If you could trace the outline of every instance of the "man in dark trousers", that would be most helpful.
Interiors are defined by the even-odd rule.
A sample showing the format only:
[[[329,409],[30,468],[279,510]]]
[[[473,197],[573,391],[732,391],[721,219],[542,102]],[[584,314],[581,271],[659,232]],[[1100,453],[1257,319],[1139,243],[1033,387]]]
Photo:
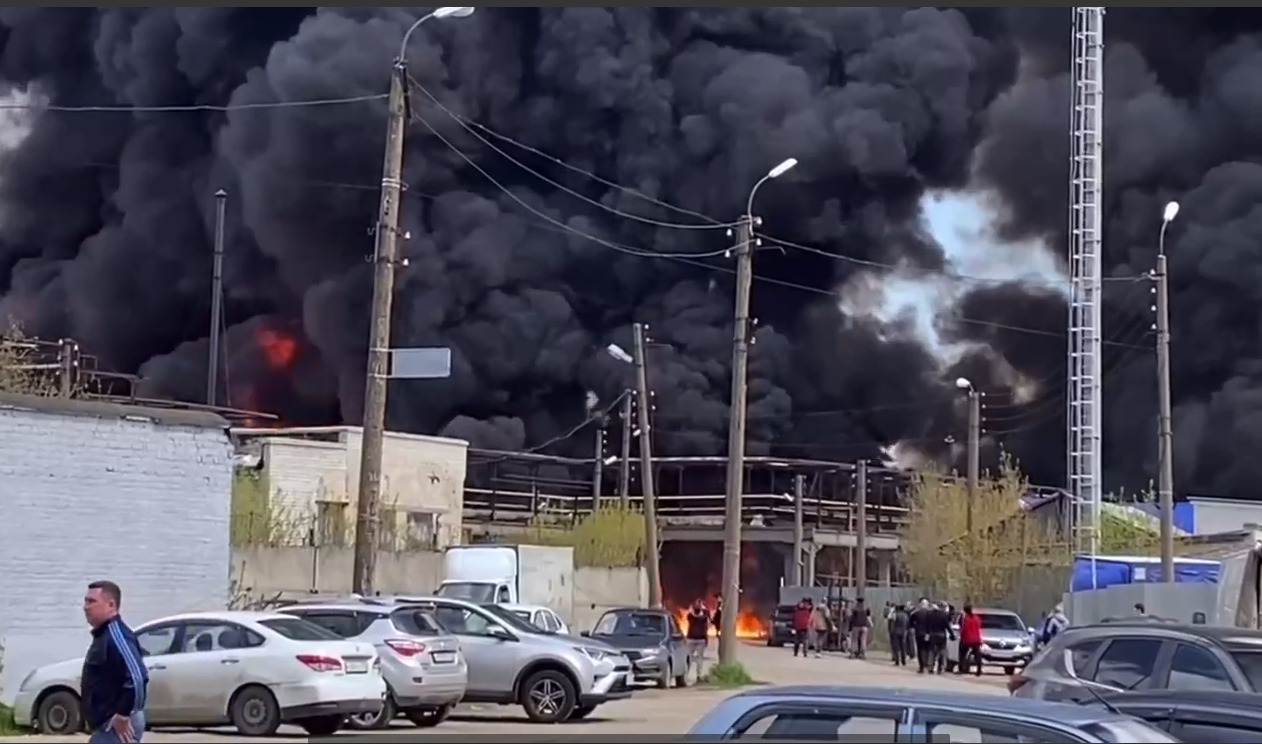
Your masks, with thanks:
[[[930,655],[928,622],[931,610],[928,600],[922,597],[919,601],[918,605],[910,614],[910,623],[918,666],[918,674],[924,674],[928,668]]]
[[[926,624],[928,636],[929,665],[931,674],[941,674],[945,666],[945,649],[950,630],[950,614],[943,602],[932,606],[928,612]]]
[[[81,679],[82,712],[91,735],[89,741],[107,744],[128,744],[141,741],[145,728],[144,712],[148,681],[147,672],[136,638],[120,616],[121,591],[117,584],[109,581],[97,581],[90,584],[84,598],[84,615],[91,628],[92,641],[84,661]]]
[[[981,654],[982,638],[982,627],[980,617],[974,613],[972,604],[964,606],[962,616],[960,620],[959,657],[957,669],[958,674],[967,674],[969,663],[975,663],[975,676],[981,676],[983,663]]]
[[[702,667],[708,643],[709,632],[711,624],[711,616],[702,599],[697,599],[686,617],[687,623],[686,635],[688,651],[694,668],[699,679],[703,672]]]
[[[813,602],[808,598],[802,598],[794,609],[792,620],[793,624],[794,636],[793,653],[795,657],[799,655],[799,651],[806,657],[809,648],[807,643],[813,609]]]
[[[905,606],[900,605],[893,608],[893,612],[889,624],[889,633],[894,665],[899,666],[906,666],[909,653],[908,642],[910,635],[910,614]]]

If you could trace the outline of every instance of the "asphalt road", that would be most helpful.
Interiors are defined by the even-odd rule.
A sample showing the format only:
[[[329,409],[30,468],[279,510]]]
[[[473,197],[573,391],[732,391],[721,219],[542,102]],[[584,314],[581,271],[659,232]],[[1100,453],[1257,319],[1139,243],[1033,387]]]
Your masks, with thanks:
[[[683,690],[639,690],[632,698],[603,706],[588,720],[555,726],[545,726],[528,723],[518,708],[490,706],[464,706],[438,728],[421,730],[401,723],[379,735],[403,740],[466,734],[517,734],[593,736],[624,734],[642,735],[684,733],[705,711],[734,692],[700,687]],[[961,678],[954,675],[923,676],[897,668],[878,655],[867,661],[856,661],[837,656],[818,658],[794,658],[790,650],[748,645],[741,648],[741,659],[756,679],[771,684],[831,684],[885,687],[948,689],[1000,695],[1006,694],[1001,677]],[[283,729],[280,735],[270,739],[236,737],[231,731],[164,731],[147,733],[144,742],[289,742],[306,740],[306,734],[299,729]],[[0,737],[0,742],[75,741],[57,737]]]

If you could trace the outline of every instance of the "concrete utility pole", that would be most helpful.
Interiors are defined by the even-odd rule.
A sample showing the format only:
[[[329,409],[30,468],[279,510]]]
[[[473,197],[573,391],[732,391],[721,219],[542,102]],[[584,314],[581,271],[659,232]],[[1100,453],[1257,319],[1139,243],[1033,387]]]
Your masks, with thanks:
[[[634,395],[633,391],[627,391],[623,398],[620,413],[622,428],[620,445],[619,480],[619,504],[622,509],[628,508],[630,495],[631,459],[631,443],[633,435],[633,418]]]
[[[975,505],[979,488],[980,468],[981,399],[981,394],[967,378],[958,378],[956,382],[957,388],[966,392],[968,399],[967,467],[966,518],[966,536],[969,541],[973,539]]]
[[[740,605],[740,578],[743,486],[747,401],[747,372],[750,298],[754,244],[754,226],[753,205],[758,189],[768,181],[779,177],[797,165],[797,159],[790,158],[782,162],[755,183],[749,194],[746,211],[736,227],[736,255],[737,263],[733,325],[733,361],[731,373],[731,393],[726,482],[725,525],[722,577],[722,596],[724,609],[719,636],[719,664],[736,663],[737,641],[737,617]]]
[[[639,401],[638,409],[638,423],[640,444],[641,480],[643,499],[644,532],[647,563],[646,570],[649,592],[649,607],[660,607],[662,602],[660,576],[660,553],[651,448],[650,413],[650,399],[647,375],[645,327],[639,323],[633,325],[634,343],[634,360]]]
[[[1158,487],[1160,514],[1160,537],[1163,580],[1168,583],[1175,583],[1174,548],[1174,510],[1172,404],[1170,358],[1169,297],[1167,260],[1164,245],[1167,228],[1180,211],[1178,202],[1170,202],[1165,208],[1159,239],[1158,253],[1155,273],[1156,345],[1158,368],[1159,420],[1159,458]]]
[[[867,517],[868,465],[866,461],[860,460],[856,467],[855,500],[856,525],[855,572],[855,584],[856,598],[863,598],[867,580]]]
[[[227,192],[220,188],[215,194],[216,204],[216,215],[214,239],[212,273],[211,314],[210,323],[206,403],[211,406],[217,405],[218,378],[220,369],[220,356],[223,332],[223,270]]]
[[[466,17],[475,11],[470,7],[441,7],[419,19],[405,32],[391,75],[382,181],[374,258],[374,281],[362,432],[353,571],[353,592],[366,596],[373,595],[376,552],[376,533],[385,427],[387,383],[389,377],[392,303],[398,238],[405,128],[407,114],[406,97],[408,78],[406,57],[408,43],[413,32],[431,18]]]
[[[602,507],[603,471],[605,466],[605,441],[606,435],[605,430],[606,420],[603,414],[595,427],[595,450],[592,497],[592,510],[596,511]]]
[[[791,584],[795,586],[801,586],[803,582],[804,552],[804,511],[805,479],[803,475],[797,474],[794,480],[794,512],[793,535],[793,559],[791,565]]]

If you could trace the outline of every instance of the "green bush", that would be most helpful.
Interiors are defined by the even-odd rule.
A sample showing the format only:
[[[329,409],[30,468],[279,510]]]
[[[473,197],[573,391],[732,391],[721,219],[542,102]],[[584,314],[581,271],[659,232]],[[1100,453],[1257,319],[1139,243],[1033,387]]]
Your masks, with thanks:
[[[644,542],[644,520],[642,511],[626,506],[613,505],[603,507],[582,517],[572,525],[559,524],[557,520],[545,517],[537,518],[530,530],[529,541],[537,544],[574,548],[575,565],[581,567],[637,567],[641,565]]]
[[[730,689],[749,686],[757,683],[744,666],[738,662],[731,663],[720,663],[710,668],[699,682],[703,684],[712,685],[724,689]]]

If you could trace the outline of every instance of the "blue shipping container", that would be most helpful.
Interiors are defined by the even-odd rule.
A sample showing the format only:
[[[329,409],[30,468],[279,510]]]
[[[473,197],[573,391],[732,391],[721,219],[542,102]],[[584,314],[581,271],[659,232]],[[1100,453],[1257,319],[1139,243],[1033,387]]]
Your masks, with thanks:
[[[1070,591],[1087,591],[1117,585],[1140,583],[1161,583],[1165,581],[1160,559],[1148,557],[1118,556],[1095,556],[1081,555],[1076,557],[1071,578]],[[1175,583],[1198,583],[1217,584],[1221,571],[1220,561],[1175,558]]]

